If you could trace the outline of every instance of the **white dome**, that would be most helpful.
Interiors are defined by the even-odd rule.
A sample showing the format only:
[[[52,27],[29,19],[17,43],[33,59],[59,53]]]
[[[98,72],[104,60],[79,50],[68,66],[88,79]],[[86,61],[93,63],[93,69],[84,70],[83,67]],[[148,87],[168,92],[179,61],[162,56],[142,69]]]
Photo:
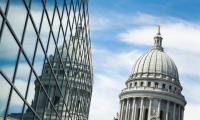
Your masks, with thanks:
[[[178,71],[176,66],[172,59],[164,52],[159,50],[154,49],[152,50],[138,59],[133,69],[132,76],[138,77],[137,76],[145,77],[150,77],[155,76],[155,77],[159,76],[165,78],[165,77],[172,80],[179,80]]]
[[[177,68],[175,64],[171,58],[163,51],[162,44],[162,38],[160,35],[156,35],[154,39],[155,39],[155,43],[153,47],[149,52],[138,59],[134,67],[133,68],[131,75],[131,79],[138,79],[143,78],[141,79],[148,78],[154,78],[170,80],[179,84],[179,77]]]

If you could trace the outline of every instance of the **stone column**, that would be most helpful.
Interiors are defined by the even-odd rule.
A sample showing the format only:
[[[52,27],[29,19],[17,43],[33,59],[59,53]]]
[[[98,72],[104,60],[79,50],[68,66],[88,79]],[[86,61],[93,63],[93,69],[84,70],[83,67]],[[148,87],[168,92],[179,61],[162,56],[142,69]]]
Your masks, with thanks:
[[[135,101],[134,112],[133,120],[136,120],[137,110],[137,101],[135,97]]]
[[[181,110],[180,109],[180,105],[178,105],[178,120],[182,119],[180,117]]]
[[[149,106],[148,115],[148,120],[152,119],[151,118],[151,111],[152,103],[152,99],[150,98]]]
[[[181,110],[182,114],[181,120],[183,120],[184,116],[184,108],[183,106]]]
[[[160,118],[160,109],[161,103],[161,99],[159,99],[158,108],[157,109],[158,113],[157,111],[158,115],[158,118]]]
[[[125,114],[125,120],[129,119],[128,118],[129,106],[130,106],[129,99],[127,99],[127,102]]]
[[[120,116],[120,120],[122,120],[124,108],[124,102],[126,101],[122,100],[121,103],[121,107]]]
[[[136,98],[133,98],[132,111],[132,113],[131,120],[134,120],[135,114],[135,106]]]
[[[176,103],[174,103],[174,107],[173,114],[173,120],[176,120]]]
[[[139,120],[143,120],[143,117],[144,113],[143,115],[144,108],[143,110],[144,106],[143,108],[144,104],[143,106],[144,98],[141,98],[140,113],[140,115]]]
[[[167,101],[166,114],[166,120],[170,119],[168,118],[169,116],[169,101]]]

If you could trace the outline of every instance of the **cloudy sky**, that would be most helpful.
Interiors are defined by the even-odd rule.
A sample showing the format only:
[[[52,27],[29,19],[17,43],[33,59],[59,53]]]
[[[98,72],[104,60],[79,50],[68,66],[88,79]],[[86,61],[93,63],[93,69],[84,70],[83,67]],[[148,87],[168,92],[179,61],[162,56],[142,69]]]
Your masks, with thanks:
[[[200,0],[167,0],[167,2],[163,0],[90,0],[89,5],[92,48],[94,72],[94,86],[89,120],[112,120],[113,118],[119,110],[119,93],[125,86],[125,82],[130,74],[132,68],[138,57],[144,54],[150,49],[154,42],[153,38],[156,32],[156,27],[159,23],[161,26],[161,32],[163,39],[163,45],[165,50],[175,62],[179,71],[180,81],[183,87],[183,93],[187,101],[187,105],[185,109],[185,120],[199,120],[198,115],[200,111],[200,94],[197,92],[200,91],[200,41],[200,13],[197,11],[200,11]],[[9,33],[5,32],[4,36],[6,39],[1,43],[0,54],[0,60],[6,60],[7,62],[13,63],[13,56],[16,56],[17,45],[11,40],[14,38],[9,38]],[[8,14],[8,20],[14,20],[11,24],[16,32],[17,35],[21,35],[22,29],[20,25],[24,23],[26,12],[25,8],[19,6],[14,4],[14,6],[10,7],[10,11],[21,14]],[[17,75],[17,81],[15,84],[24,95],[27,83],[22,80],[27,71],[27,63],[24,63],[24,58],[22,57],[19,67],[23,72],[19,72]],[[4,90],[6,92],[0,92],[0,103],[0,113],[3,112],[4,103],[7,99],[7,95],[10,88],[6,85],[5,81],[0,80],[0,90]],[[19,110],[9,111],[11,112],[20,110],[20,108],[15,106],[23,106],[18,95],[14,94],[13,100],[11,100],[11,107]],[[1,61],[0,64],[3,70],[8,73],[12,73],[14,64],[6,65],[4,63],[5,61]],[[26,52],[31,56],[32,54],[34,41],[28,40],[26,44]],[[32,96],[28,97],[28,101],[30,104],[34,94],[34,82],[35,78],[33,76],[30,86],[30,91]],[[34,18],[41,16],[41,11],[40,6],[35,5],[35,10],[32,11]],[[42,66],[40,62],[42,58],[38,58],[37,61],[36,70],[40,70]],[[27,34],[24,39],[34,38],[37,37],[31,34]],[[47,32],[50,28],[46,27],[41,29]],[[47,36],[46,32],[41,32],[44,33],[41,37]],[[28,24],[29,30],[34,30]],[[39,75],[42,71],[36,71]],[[39,23],[38,19],[34,20]],[[32,34],[33,31],[28,31]],[[48,52],[53,54],[53,51]]]
[[[163,45],[165,50],[175,62],[179,71],[180,81],[183,87],[183,93],[186,98],[187,102],[185,110],[185,116],[184,120],[199,120],[198,115],[200,111],[200,94],[197,92],[200,91],[200,37],[200,14],[199,12],[200,0],[170,0],[166,1],[162,0],[106,0],[90,0],[90,16],[91,34],[93,49],[94,81],[95,80],[90,113],[90,120],[112,120],[113,118],[119,110],[119,98],[118,96],[120,92],[125,86],[125,82],[130,74],[132,68],[138,57],[146,53],[153,44],[153,38],[156,32],[156,27],[159,23],[161,26],[161,32],[163,39]]]

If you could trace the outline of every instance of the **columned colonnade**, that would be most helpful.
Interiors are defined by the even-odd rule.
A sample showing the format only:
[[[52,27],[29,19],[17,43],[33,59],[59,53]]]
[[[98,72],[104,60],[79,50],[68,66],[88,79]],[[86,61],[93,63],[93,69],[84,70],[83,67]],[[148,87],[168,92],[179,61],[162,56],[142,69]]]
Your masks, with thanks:
[[[121,109],[120,113],[119,120],[183,120],[184,107],[180,105],[173,102],[157,98],[139,97],[135,97],[131,98],[128,98],[121,100]]]

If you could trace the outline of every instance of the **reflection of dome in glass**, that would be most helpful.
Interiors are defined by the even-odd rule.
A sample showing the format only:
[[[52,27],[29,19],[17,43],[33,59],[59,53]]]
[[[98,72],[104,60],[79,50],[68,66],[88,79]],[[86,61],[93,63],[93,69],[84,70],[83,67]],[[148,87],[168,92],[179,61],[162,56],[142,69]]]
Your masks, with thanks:
[[[61,56],[62,54],[62,58],[66,59],[66,58],[71,60],[72,61],[78,62],[81,63],[83,62],[83,57],[86,56],[87,52],[91,52],[87,49],[86,50],[87,42],[85,36],[84,38],[85,30],[83,27],[77,27],[77,31],[76,31],[75,35],[70,38],[71,39],[70,42],[68,42],[62,46],[61,45],[58,49],[59,52]],[[56,52],[55,57],[55,58],[59,58],[58,53],[58,52]],[[66,45],[67,43],[67,47]]]

